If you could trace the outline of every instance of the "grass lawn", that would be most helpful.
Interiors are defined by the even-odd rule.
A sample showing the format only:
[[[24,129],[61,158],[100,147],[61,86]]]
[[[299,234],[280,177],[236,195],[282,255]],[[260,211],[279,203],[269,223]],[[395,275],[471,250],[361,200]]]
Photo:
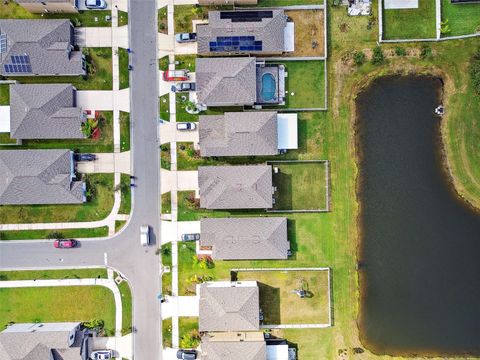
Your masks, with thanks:
[[[167,8],[166,6],[158,10],[158,32],[162,33],[167,34],[168,28],[168,21],[167,16],[168,16],[167,12]]]
[[[52,234],[58,233],[62,234],[64,238],[80,238],[103,237],[108,236],[108,226],[93,228],[65,229],[59,230],[22,230],[0,231],[0,240],[19,240],[42,239],[46,239],[51,238]]]
[[[99,286],[69,286],[67,287],[23,288],[1,288],[0,291],[0,328],[3,329],[11,322],[19,323],[28,322],[58,322],[81,321],[89,321],[95,319],[100,319],[104,321],[104,326],[107,334],[113,334],[115,330],[115,306],[113,294],[110,289]]]
[[[180,348],[196,348],[200,343],[200,336],[198,330],[198,317],[179,317],[179,328]]]
[[[129,151],[130,149],[130,117],[129,113],[120,111],[120,139],[121,151]]]
[[[171,212],[171,192],[167,192],[167,193],[162,194],[162,198],[161,209],[162,214],[170,214]]]
[[[451,30],[452,31],[441,36],[452,36],[472,34],[476,32],[480,31],[480,4],[476,3],[466,4],[453,4],[448,0],[442,0],[442,22],[448,20],[448,24]]]
[[[170,319],[162,320],[162,343],[164,348],[171,347],[172,347],[172,318],[168,318]]]
[[[287,340],[289,344],[297,349],[297,359],[301,360],[306,359],[335,359],[336,357],[332,355],[329,348],[325,348],[320,345],[331,339],[334,332],[332,328],[321,329],[315,328],[309,329],[276,329],[269,332],[273,335]],[[342,359],[355,359],[353,351],[352,352],[352,356],[346,357],[337,357]],[[360,358],[365,359],[370,359],[373,357],[368,357],[368,355]]]
[[[0,223],[7,224],[11,223],[68,222],[73,222],[92,221],[104,219],[110,212],[113,206],[113,174],[88,174],[87,190],[94,194],[92,199],[83,204],[63,205],[27,205],[23,206],[13,205],[4,205],[0,207]]]
[[[112,52],[111,48],[84,48],[83,51],[86,56],[87,61],[90,65],[91,71],[89,71],[86,77],[80,76],[60,76],[16,77],[10,77],[8,78],[17,80],[21,83],[71,83],[79,90],[112,90],[113,83],[112,72]]]
[[[168,266],[171,270],[172,264],[172,259],[171,255],[172,251],[172,247],[171,243],[166,244],[162,245],[161,250],[161,256],[162,266]],[[162,275],[162,293],[165,295],[171,295],[172,293],[171,287],[172,281],[172,275],[171,271],[167,273],[164,272]]]
[[[121,220],[115,220],[115,232],[119,232],[125,225],[128,222]]]
[[[318,60],[313,60],[311,61],[286,61],[282,62],[286,67],[286,71],[288,72],[288,76],[286,79],[286,89],[289,93],[286,97],[286,106],[289,108],[325,108],[325,74],[324,61]],[[293,91],[294,95],[290,95]],[[308,80],[308,86],[306,83]]]
[[[290,163],[272,162],[268,164],[279,169],[279,173],[273,175],[273,184],[278,188],[275,196],[276,202],[274,206],[274,210],[323,210],[327,209],[326,182],[326,162],[296,162]]]
[[[263,7],[287,6],[300,5],[315,5],[324,4],[324,0],[258,0],[258,6]]]
[[[329,284],[328,271],[239,271],[237,277],[239,281],[251,280],[257,280],[260,292],[260,307],[264,313],[264,324],[274,325],[283,324],[329,324],[329,309],[328,288]],[[303,289],[308,291],[309,295],[305,298],[301,298],[292,291],[295,289]]]
[[[107,278],[107,270],[104,268],[94,268],[90,269],[75,269],[53,270],[37,270],[15,271],[0,271],[0,280],[5,281],[9,280],[13,280],[54,279],[64,279],[71,278],[69,279],[88,278]]]
[[[9,88],[9,84],[0,84],[0,105],[9,105],[10,103],[10,97]]]
[[[16,140],[10,138],[10,133],[0,133],[0,149],[2,144],[16,144]]]
[[[131,195],[130,180],[130,176],[122,173],[121,176],[121,183],[120,187],[121,191],[121,202],[120,207],[118,213],[121,214],[130,214],[131,210]]]
[[[122,336],[128,334],[132,332],[132,319],[133,315],[132,302],[132,297],[130,288],[127,281],[122,281],[118,286],[120,293],[122,301]]]
[[[174,33],[185,32],[193,32],[192,20],[208,19],[208,11],[209,7],[203,6],[197,7],[193,5],[175,5],[174,10]]]
[[[383,35],[384,39],[417,39],[436,38],[436,29],[435,0],[419,0],[419,7],[416,9],[383,9]]]
[[[199,114],[191,114],[187,113],[186,109],[187,101],[189,96],[187,92],[178,92],[175,94],[176,102],[176,118],[177,122],[185,121],[190,122],[197,122],[199,118]]]
[[[171,160],[170,143],[166,143],[161,145],[161,168],[163,169],[170,170],[171,168]]]
[[[129,55],[126,49],[122,48],[118,48],[119,64],[119,71],[120,89],[124,89],[129,87],[129,72],[128,68],[129,62]]]
[[[118,10],[118,26],[123,26],[128,25],[128,13],[123,11]]]
[[[196,62],[195,64],[196,55],[176,55],[175,58],[176,63],[178,60],[179,64],[177,66],[176,64],[176,69],[186,69],[190,71],[191,72],[195,72],[195,68]]]
[[[24,140],[21,146],[15,146],[15,149],[70,149],[74,151],[85,152],[89,153],[92,152],[113,152],[113,111],[103,111],[98,113],[97,119],[99,120],[98,128],[99,126],[101,133],[100,139],[67,139],[35,140]],[[11,146],[0,146],[0,149],[11,149]]]
[[[211,165],[215,165],[219,163],[218,161],[215,161],[210,158],[204,158],[200,157],[200,153],[195,150],[192,143],[183,143],[177,142],[177,170],[197,170],[199,166]]]
[[[165,56],[159,59],[159,70],[165,71],[168,70],[169,62],[169,57],[167,56]]]
[[[160,95],[159,101],[159,105],[160,119],[164,121],[170,121],[170,117],[169,100],[169,95],[168,93],[161,96]]]

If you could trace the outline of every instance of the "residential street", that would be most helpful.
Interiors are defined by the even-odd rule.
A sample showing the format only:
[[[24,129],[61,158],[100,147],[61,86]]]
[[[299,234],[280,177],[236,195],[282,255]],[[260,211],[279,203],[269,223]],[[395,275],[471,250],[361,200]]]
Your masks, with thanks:
[[[133,51],[131,62],[133,69],[130,78],[130,115],[132,131],[132,156],[131,160],[132,172],[136,177],[136,186],[132,192],[132,213],[129,224],[119,235],[106,240],[81,240],[79,248],[66,250],[55,249],[51,242],[42,242],[20,241],[0,243],[0,269],[97,267],[107,265],[121,272],[129,281],[132,288],[134,304],[134,358],[142,360],[161,359],[162,350],[160,302],[157,298],[161,291],[160,260],[154,250],[160,245],[160,191],[158,123],[158,90],[156,50],[157,26],[157,6],[155,0],[130,0],[129,8],[130,45]],[[151,246],[143,248],[140,244],[140,227],[147,223],[151,228]]]

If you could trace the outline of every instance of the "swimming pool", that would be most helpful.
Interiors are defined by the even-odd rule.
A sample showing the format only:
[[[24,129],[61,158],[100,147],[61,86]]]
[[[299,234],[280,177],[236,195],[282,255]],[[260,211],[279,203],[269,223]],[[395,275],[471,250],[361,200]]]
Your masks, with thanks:
[[[267,73],[263,74],[262,79],[261,95],[264,101],[270,101],[274,99],[276,95],[276,81],[274,77],[271,73]]]

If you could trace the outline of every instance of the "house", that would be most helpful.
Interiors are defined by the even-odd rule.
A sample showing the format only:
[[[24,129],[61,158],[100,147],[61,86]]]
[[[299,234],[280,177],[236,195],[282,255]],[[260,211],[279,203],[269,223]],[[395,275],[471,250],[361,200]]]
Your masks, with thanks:
[[[0,333],[0,359],[5,360],[73,360],[84,360],[88,359],[89,348],[88,338],[83,339],[83,333],[80,329],[80,322],[65,322],[63,323],[21,323],[10,325]]]
[[[277,112],[228,112],[221,115],[202,115],[199,119],[199,138],[200,152],[201,156],[235,156],[274,155],[278,154],[277,117]]]
[[[213,259],[230,260],[250,260],[273,259],[287,259],[290,251],[290,244],[288,240],[287,229],[287,218],[283,217],[248,217],[244,218],[201,218],[201,234],[199,244],[201,253],[210,253]]]
[[[50,204],[82,204],[85,200],[85,184],[81,181],[75,180],[73,152],[69,150],[1,150],[0,155],[0,197],[0,205]]]
[[[240,5],[256,5],[258,0],[199,0],[198,3],[202,6],[223,5],[229,5],[233,4],[237,6]]]
[[[198,45],[198,53],[201,55],[221,55],[246,54],[279,55],[287,51],[286,47],[285,38],[287,26],[287,17],[282,9],[260,9],[256,10],[214,11],[208,13],[208,24],[197,24],[196,28]]]
[[[273,204],[272,169],[271,165],[247,165],[243,166],[202,166],[198,168],[198,175],[200,199],[200,207],[208,209],[267,209],[272,208]]]
[[[265,61],[258,61],[253,57],[234,57],[230,58],[196,58],[196,84],[197,90],[196,94],[198,103],[202,107],[235,106],[272,105],[285,105],[285,66],[281,64],[266,63]]]
[[[7,76],[68,76],[85,75],[86,64],[81,51],[74,50],[74,28],[69,20],[48,20],[38,19],[30,20],[8,19],[0,19],[0,75]]]
[[[86,120],[86,116],[82,109],[76,106],[76,89],[70,84],[14,84],[10,86],[10,136],[14,139],[79,139],[84,138],[81,127],[83,122]]]
[[[79,0],[20,0],[16,0],[17,3],[28,11],[32,13],[78,13],[77,2]]]
[[[267,360],[267,355],[266,344],[262,332],[257,332],[255,333],[235,333],[235,336],[222,336],[219,338],[215,335],[202,337],[201,345],[201,360],[236,360],[240,359],[245,360]],[[241,335],[239,340],[237,335]]]
[[[260,325],[259,290],[256,281],[247,281],[237,282],[221,281],[219,282],[210,282],[202,283],[199,287],[199,326],[199,332],[252,331],[259,331]]]

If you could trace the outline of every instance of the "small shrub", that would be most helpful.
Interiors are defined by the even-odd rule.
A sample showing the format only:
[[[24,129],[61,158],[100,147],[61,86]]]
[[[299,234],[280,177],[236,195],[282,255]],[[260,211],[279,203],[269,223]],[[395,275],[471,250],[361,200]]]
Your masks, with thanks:
[[[83,325],[85,328],[92,329],[102,329],[104,326],[104,321],[101,319],[94,319],[83,323]]]
[[[421,49],[420,58],[426,60],[424,59],[429,59],[433,57],[432,50],[430,46],[428,45],[422,45]]]
[[[399,46],[396,46],[395,49],[395,54],[398,56],[404,56],[406,55],[406,51],[403,47]]]
[[[446,20],[441,22],[441,24],[440,31],[442,35],[445,35],[451,32],[451,29],[448,23],[449,21],[447,18]]]
[[[104,58],[109,58],[110,56],[110,52],[103,48],[100,48],[95,50],[95,54],[99,57]]]
[[[194,329],[187,334],[182,336],[180,340],[180,347],[183,348],[196,348],[200,343],[201,338],[199,333],[198,330]]]
[[[190,147],[186,149],[186,152],[188,156],[194,158],[192,157],[196,157],[196,152],[194,148],[192,147]]]
[[[380,65],[384,63],[385,61],[385,57],[382,50],[379,46],[375,46],[377,47],[373,48],[373,54],[372,56],[371,63],[375,65]]]
[[[354,54],[353,58],[356,65],[359,66],[363,65],[365,63],[366,57],[363,51],[356,51]]]

